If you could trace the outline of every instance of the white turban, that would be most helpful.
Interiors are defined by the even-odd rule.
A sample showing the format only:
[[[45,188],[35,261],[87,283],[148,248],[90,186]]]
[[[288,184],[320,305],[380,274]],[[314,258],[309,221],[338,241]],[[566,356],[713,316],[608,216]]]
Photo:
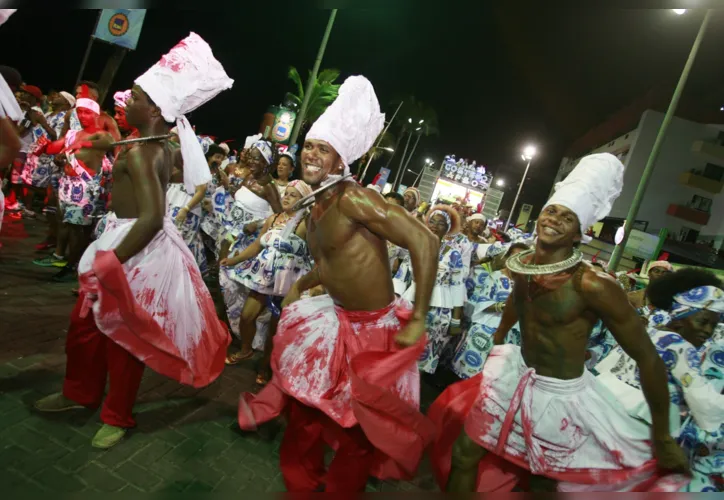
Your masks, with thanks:
[[[245,141],[243,150],[244,149],[248,149],[252,147],[257,141],[261,140],[262,136],[261,132],[259,134],[248,136]]]
[[[23,113],[13,93],[2,76],[0,74],[0,117],[8,117],[14,121],[21,120]],[[0,9],[0,26],[17,10],[15,9]]]
[[[306,136],[306,139],[321,140],[330,144],[340,156],[345,166],[344,175],[350,174],[349,165],[361,157],[371,148],[384,126],[385,115],[380,112],[380,106],[372,85],[364,76],[351,76],[340,86],[338,96],[335,100],[312,126]]]
[[[567,177],[562,181],[556,184],[553,196],[549,199],[544,208],[551,205],[560,205],[574,212],[578,217],[584,242],[591,241],[585,234],[588,228],[608,215],[614,202],[621,192],[623,185],[624,166],[616,157],[608,153],[599,153],[584,157]]]
[[[69,93],[65,91],[60,91],[59,94],[69,103],[71,107],[75,107],[76,103],[76,99],[74,96]]]
[[[167,122],[176,122],[181,150],[184,163],[184,184],[187,191],[194,193],[197,186],[208,183],[212,178],[201,146],[192,127],[184,115],[196,109],[223,91],[232,87],[234,81],[229,78],[220,62],[215,59],[209,45],[199,36],[193,32],[173,48],[145,73],[136,79],[135,83],[141,87],[161,110],[164,118]]]
[[[475,213],[471,215],[466,219],[468,223],[469,222],[476,220],[480,220],[486,222],[487,220],[485,216],[483,214],[479,213]]]

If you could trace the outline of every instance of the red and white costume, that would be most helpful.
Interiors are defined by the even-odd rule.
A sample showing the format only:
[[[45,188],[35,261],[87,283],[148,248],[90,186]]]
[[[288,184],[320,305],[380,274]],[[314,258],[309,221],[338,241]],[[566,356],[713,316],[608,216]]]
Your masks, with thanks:
[[[400,350],[393,339],[410,317],[410,304],[400,299],[378,311],[348,311],[334,304],[331,297],[325,295],[299,301],[283,309],[274,342],[271,364],[274,375],[271,382],[258,396],[243,394],[239,410],[239,424],[242,429],[252,429],[286,410],[290,416],[280,452],[281,469],[288,491],[314,491],[324,484],[325,491],[362,491],[370,474],[382,478],[410,478],[414,475],[424,450],[433,437],[434,427],[419,411],[419,377],[416,362],[425,346],[425,338],[414,347]],[[349,172],[349,164],[367,152],[384,126],[384,119],[371,83],[363,77],[355,76],[346,80],[339,90],[339,97],[314,124],[306,138],[324,140],[336,150]],[[336,449],[335,457],[326,472],[324,465],[324,443]]]
[[[364,439],[355,439],[354,427],[359,426],[371,445],[367,452],[355,454],[356,460],[368,459],[364,480],[368,471],[380,478],[408,479],[413,476],[426,445],[432,440],[434,429],[419,411],[419,375],[416,363],[425,345],[425,338],[417,346],[400,350],[394,342],[394,337],[411,316],[411,305],[401,299],[378,311],[347,311],[335,305],[328,295],[301,300],[285,308],[275,336],[271,363],[274,375],[269,385],[257,396],[247,393],[242,396],[239,411],[239,426],[249,431],[289,409],[290,417],[280,454],[282,471],[289,491],[311,490],[326,481],[327,491],[350,491],[344,487],[362,479],[354,477],[349,468],[360,465],[352,463],[323,475],[322,441],[339,450],[349,440],[357,442],[358,448],[364,448]],[[340,427],[354,432],[340,432]]]
[[[441,487],[447,484],[451,466],[452,446],[463,428],[468,437],[488,451],[479,465],[477,491],[508,491],[532,474],[557,480],[559,491],[676,491],[688,481],[681,475],[662,476],[652,455],[651,428],[644,422],[630,417],[622,404],[582,366],[583,374],[578,378],[567,380],[541,376],[525,365],[519,346],[500,345],[493,348],[480,374],[449,387],[432,405],[428,414],[438,429],[436,442],[431,451],[434,471]],[[614,156],[605,153],[586,156],[564,181],[556,185],[556,192],[546,205],[561,205],[575,212],[581,224],[582,235],[595,222],[605,217],[622,188],[624,167]],[[570,273],[538,276],[550,284],[569,279]]]
[[[134,426],[131,411],[145,366],[189,386],[202,387],[214,381],[222,371],[230,338],[227,328],[217,317],[212,299],[202,279],[194,259],[172,221],[166,217],[163,227],[143,250],[121,265],[113,250],[123,241],[135,223],[136,219],[119,219],[112,214],[102,235],[86,250],[79,264],[80,297],[73,312],[66,347],[68,362],[63,392],[66,397],[86,406],[97,406],[102,399],[106,376],[110,375],[110,388],[100,416],[105,423],[120,427]],[[183,114],[207,101],[231,84],[219,62],[215,60],[208,45],[193,33],[136,81],[161,108],[166,120],[171,121],[171,116],[189,130],[191,129]],[[194,134],[193,141],[199,151],[194,151],[188,143],[181,145],[185,165],[203,155]],[[202,169],[185,168],[196,181],[205,177]],[[181,142],[189,134],[180,134]]]

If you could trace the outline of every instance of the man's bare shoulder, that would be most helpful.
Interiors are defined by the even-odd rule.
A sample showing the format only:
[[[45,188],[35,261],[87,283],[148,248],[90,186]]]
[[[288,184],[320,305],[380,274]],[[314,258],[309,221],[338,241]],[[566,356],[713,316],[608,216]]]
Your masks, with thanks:
[[[364,219],[374,215],[380,216],[386,213],[388,206],[385,200],[377,191],[362,187],[355,183],[348,182],[338,200],[339,207],[341,212],[355,219],[360,218]]]
[[[129,149],[127,157],[130,165],[155,165],[157,162],[165,159],[165,149],[162,143],[155,142],[137,143]]]
[[[581,277],[579,290],[585,299],[598,300],[602,299],[609,300],[623,300],[628,301],[625,293],[615,278],[591,265],[582,262],[581,266],[584,266]]]

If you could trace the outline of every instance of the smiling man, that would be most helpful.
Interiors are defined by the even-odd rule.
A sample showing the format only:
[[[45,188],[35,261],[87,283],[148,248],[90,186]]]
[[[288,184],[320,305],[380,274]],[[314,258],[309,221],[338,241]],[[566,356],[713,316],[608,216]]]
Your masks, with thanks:
[[[522,478],[527,478],[531,491],[603,491],[657,488],[674,489],[686,482],[680,474],[659,478],[663,471],[685,472],[688,460],[669,433],[669,407],[665,367],[623,291],[613,278],[583,262],[578,248],[588,227],[606,216],[622,188],[624,166],[613,156],[606,153],[586,156],[557,188],[538,219],[536,248],[507,260],[515,285],[494,338],[495,344],[481,374],[449,388],[433,405],[429,415],[441,428],[434,455],[438,480],[449,491],[480,491],[509,490]],[[652,427],[629,416],[622,407],[583,366],[590,332],[600,318],[622,347],[639,365],[642,386],[653,417]],[[501,345],[509,329],[520,320],[523,345]]]
[[[419,412],[419,375],[416,362],[425,345],[425,321],[437,270],[438,239],[397,204],[387,203],[381,195],[350,180],[339,182],[318,193],[307,222],[307,241],[316,267],[292,286],[286,298],[272,353],[273,380],[258,397],[246,394],[240,403],[239,422],[242,429],[251,429],[289,409],[289,422],[280,451],[281,469],[288,491],[363,491],[369,474],[381,478],[409,478],[414,474],[424,449],[432,436],[432,426]],[[309,130],[301,155],[303,180],[315,189],[326,186],[349,172],[349,165],[369,150],[385,124],[372,84],[362,76],[353,76],[342,85],[337,99]],[[387,240],[410,251],[417,287],[414,306],[395,298],[387,252]],[[301,293],[322,284],[329,294],[300,300]],[[323,446],[325,442],[336,449],[336,456],[325,472]]]

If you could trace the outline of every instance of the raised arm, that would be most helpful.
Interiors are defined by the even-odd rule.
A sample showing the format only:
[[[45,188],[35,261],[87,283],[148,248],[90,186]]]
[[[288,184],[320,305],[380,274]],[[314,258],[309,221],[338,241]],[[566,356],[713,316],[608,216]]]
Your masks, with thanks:
[[[362,225],[379,236],[409,251],[416,284],[413,313],[410,323],[415,327],[408,330],[410,336],[406,338],[397,337],[399,342],[406,345],[414,344],[424,332],[424,325],[436,277],[439,248],[439,241],[427,228],[408,214],[405,209],[394,204],[388,204],[380,194],[374,191],[357,187],[349,187],[339,201],[340,210],[349,218]]]
[[[648,403],[652,417],[652,437],[655,454],[661,468],[685,471],[688,467],[687,459],[669,433],[669,397],[666,368],[658,354],[645,329],[623,291],[616,281],[608,275],[588,269],[581,280],[580,292],[589,308],[596,312],[625,352],[637,363],[640,373],[642,391]]]
[[[162,228],[165,211],[165,194],[158,176],[157,162],[162,162],[166,159],[161,149],[151,146],[138,146],[128,151],[127,164],[139,212],[139,217],[114,252],[122,264],[145,248]]]

